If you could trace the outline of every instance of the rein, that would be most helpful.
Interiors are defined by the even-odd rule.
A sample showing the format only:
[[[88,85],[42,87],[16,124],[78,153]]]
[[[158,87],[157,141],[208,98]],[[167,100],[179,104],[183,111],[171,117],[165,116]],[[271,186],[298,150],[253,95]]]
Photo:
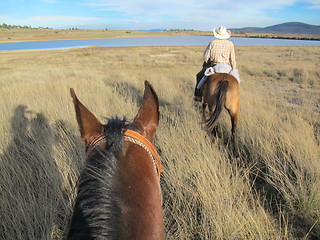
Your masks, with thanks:
[[[135,131],[128,129],[123,129],[124,136],[124,140],[135,144],[143,148],[148,154],[152,160],[153,166],[155,167],[155,171],[158,178],[158,180],[160,180],[160,176],[163,170],[161,165],[160,158],[154,146],[143,136],[139,133]],[[86,151],[88,155],[95,148],[102,143],[108,142],[107,141],[107,136],[101,134],[92,141],[89,145]]]

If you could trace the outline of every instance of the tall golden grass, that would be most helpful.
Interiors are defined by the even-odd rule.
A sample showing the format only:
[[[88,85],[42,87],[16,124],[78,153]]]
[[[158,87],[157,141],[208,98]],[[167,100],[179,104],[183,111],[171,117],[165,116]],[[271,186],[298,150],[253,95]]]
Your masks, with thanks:
[[[212,33],[202,31],[185,30],[169,31],[139,31],[117,30],[99,30],[77,29],[46,29],[42,28],[36,29],[4,29],[0,28],[0,42],[9,42],[32,41],[61,40],[62,39],[86,39],[109,38],[127,37],[166,36],[201,35],[208,35]]]
[[[319,96],[320,90],[319,47],[237,47],[236,52],[241,78],[241,104],[239,128],[239,159],[231,158],[227,142],[230,135],[230,119],[225,113],[220,120],[220,138],[213,139],[206,135],[202,127],[199,106],[192,101],[195,76],[201,65],[202,47],[140,47],[136,48],[89,48],[64,50],[0,53],[0,113],[1,143],[0,154],[0,239],[63,239],[72,210],[76,182],[84,160],[84,148],[80,140],[69,88],[73,87],[82,101],[104,122],[104,117],[125,116],[130,120],[135,114],[141,101],[144,80],[149,80],[157,91],[160,101],[160,124],[156,137],[156,146],[160,153],[164,169],[161,182],[163,193],[163,203],[166,239],[319,239],[320,233],[320,143]]]

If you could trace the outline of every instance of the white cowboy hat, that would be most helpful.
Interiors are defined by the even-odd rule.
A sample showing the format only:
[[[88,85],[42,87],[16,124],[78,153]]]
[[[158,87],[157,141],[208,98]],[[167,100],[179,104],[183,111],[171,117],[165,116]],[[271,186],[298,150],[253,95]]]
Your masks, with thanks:
[[[219,29],[215,29],[214,27],[213,31],[214,35],[217,39],[228,39],[231,35],[231,31],[226,29],[226,27],[224,26],[220,26],[220,28]]]

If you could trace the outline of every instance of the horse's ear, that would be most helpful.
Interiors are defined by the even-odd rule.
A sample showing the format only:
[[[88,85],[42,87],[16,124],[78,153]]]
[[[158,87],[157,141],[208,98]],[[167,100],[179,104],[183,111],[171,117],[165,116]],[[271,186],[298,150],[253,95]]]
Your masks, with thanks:
[[[144,92],[143,101],[133,123],[149,141],[153,142],[153,137],[158,126],[159,122],[159,104],[158,97],[156,93],[151,85],[148,81],[145,81],[145,88]]]
[[[80,131],[82,139],[87,146],[97,135],[101,134],[103,130],[103,126],[97,118],[79,101],[75,93],[74,89],[71,88],[70,91],[71,97],[73,98],[73,102],[75,107],[76,116]]]

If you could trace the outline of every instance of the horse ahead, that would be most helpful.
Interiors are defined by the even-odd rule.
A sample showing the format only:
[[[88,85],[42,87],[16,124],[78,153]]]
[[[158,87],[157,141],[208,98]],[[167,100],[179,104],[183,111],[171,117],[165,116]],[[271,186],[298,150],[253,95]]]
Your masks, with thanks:
[[[164,239],[162,209],[162,201],[160,183],[161,163],[158,155],[153,145],[155,132],[158,126],[159,118],[159,105],[158,98],[150,83],[146,81],[143,102],[132,124],[123,119],[114,118],[109,121],[107,125],[102,125],[98,119],[79,101],[73,89],[71,91],[82,140],[85,144],[87,157],[85,165],[78,182],[78,191],[67,239],[113,239],[130,240],[137,239],[141,240]]]
[[[224,73],[216,73],[209,76],[205,83],[203,87],[203,102],[202,106],[203,112],[203,116],[205,119],[205,110],[207,105],[210,113],[210,117],[206,121],[206,129],[209,134],[213,132],[217,124],[218,119],[224,107],[226,108],[230,116],[231,120],[232,130],[231,139],[233,146],[233,152],[236,157],[238,157],[237,145],[236,144],[237,129],[238,119],[238,115],[240,104],[240,99],[239,86],[238,82],[235,77],[230,74]]]

